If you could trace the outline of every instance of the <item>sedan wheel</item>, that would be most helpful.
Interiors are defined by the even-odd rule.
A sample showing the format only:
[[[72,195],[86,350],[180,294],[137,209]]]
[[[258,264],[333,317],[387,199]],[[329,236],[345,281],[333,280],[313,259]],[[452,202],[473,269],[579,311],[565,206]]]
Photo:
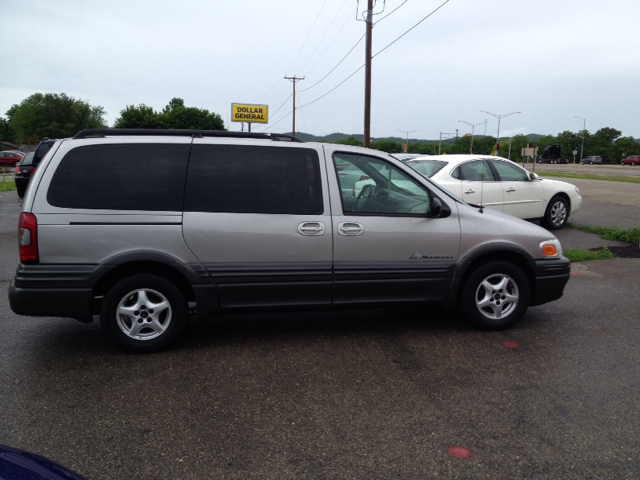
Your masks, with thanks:
[[[187,315],[187,301],[182,293],[173,283],[162,277],[149,274],[141,274],[123,279],[112,287],[105,296],[101,312],[101,324],[104,330],[108,332],[119,346],[129,351],[141,353],[157,351],[164,348],[175,341],[186,325]]]
[[[568,220],[569,212],[568,206],[566,200],[561,197],[554,197],[549,204],[545,213],[544,221],[548,230],[557,230],[563,228]]]
[[[487,330],[497,330],[507,328],[516,323],[526,312],[529,302],[529,283],[523,272],[516,266],[508,262],[497,261],[486,264],[478,268],[469,278],[463,290],[463,310],[467,319],[477,327]]]

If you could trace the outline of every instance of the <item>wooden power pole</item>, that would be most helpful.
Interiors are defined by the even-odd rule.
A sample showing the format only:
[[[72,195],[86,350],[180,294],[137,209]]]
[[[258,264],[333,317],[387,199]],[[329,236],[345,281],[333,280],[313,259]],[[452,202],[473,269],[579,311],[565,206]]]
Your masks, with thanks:
[[[299,78],[295,76],[291,77],[283,77],[288,80],[292,81],[293,87],[293,119],[292,132],[292,136],[295,137],[295,125],[296,105],[295,101],[296,91],[296,82],[305,79],[305,77]]]
[[[372,51],[373,4],[374,0],[368,0],[368,9],[366,13],[366,55],[365,78],[365,101],[364,124],[364,148],[370,148],[370,134],[371,112],[371,73]]]

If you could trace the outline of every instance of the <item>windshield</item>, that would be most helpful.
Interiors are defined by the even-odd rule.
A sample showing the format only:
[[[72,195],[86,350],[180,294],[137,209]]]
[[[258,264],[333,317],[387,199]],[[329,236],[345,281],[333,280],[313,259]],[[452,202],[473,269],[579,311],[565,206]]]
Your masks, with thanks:
[[[418,160],[414,161],[407,161],[406,164],[419,173],[427,178],[431,178],[435,174],[447,165],[447,162],[434,160]]]
[[[450,197],[462,204],[467,204],[464,200],[454,194],[430,178],[447,165],[447,162],[435,160],[421,160],[419,161],[407,161],[406,164],[425,178],[432,184],[437,187]]]

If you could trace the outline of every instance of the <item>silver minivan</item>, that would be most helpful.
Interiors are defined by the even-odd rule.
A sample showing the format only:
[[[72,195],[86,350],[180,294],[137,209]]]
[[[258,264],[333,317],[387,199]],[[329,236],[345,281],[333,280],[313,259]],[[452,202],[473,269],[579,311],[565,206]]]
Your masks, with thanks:
[[[201,318],[236,309],[275,309],[289,307],[334,307],[415,302],[459,307],[471,323],[482,329],[504,329],[521,319],[528,307],[559,299],[570,276],[570,265],[554,235],[537,225],[462,201],[387,154],[363,148],[331,144],[305,143],[284,135],[207,131],[161,130],[91,130],[56,142],[39,166],[26,191],[19,227],[20,262],[9,292],[12,310],[21,315],[71,317],[88,323],[98,314],[103,328],[123,349],[149,353],[166,347],[177,339],[191,314]],[[367,179],[373,180],[357,191],[354,183]]]

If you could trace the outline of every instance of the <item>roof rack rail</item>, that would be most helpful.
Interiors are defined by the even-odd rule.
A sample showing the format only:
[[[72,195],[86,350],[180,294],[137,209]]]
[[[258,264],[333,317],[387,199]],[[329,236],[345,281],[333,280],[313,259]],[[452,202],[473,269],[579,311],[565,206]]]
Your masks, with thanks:
[[[200,130],[178,129],[89,129],[78,132],[72,139],[78,139],[97,138],[111,136],[132,136],[136,135],[145,136],[180,136],[203,137],[230,137],[241,138],[262,139],[276,141],[299,142],[305,143],[297,138],[286,134],[264,133],[242,132],[233,132],[217,130]]]

